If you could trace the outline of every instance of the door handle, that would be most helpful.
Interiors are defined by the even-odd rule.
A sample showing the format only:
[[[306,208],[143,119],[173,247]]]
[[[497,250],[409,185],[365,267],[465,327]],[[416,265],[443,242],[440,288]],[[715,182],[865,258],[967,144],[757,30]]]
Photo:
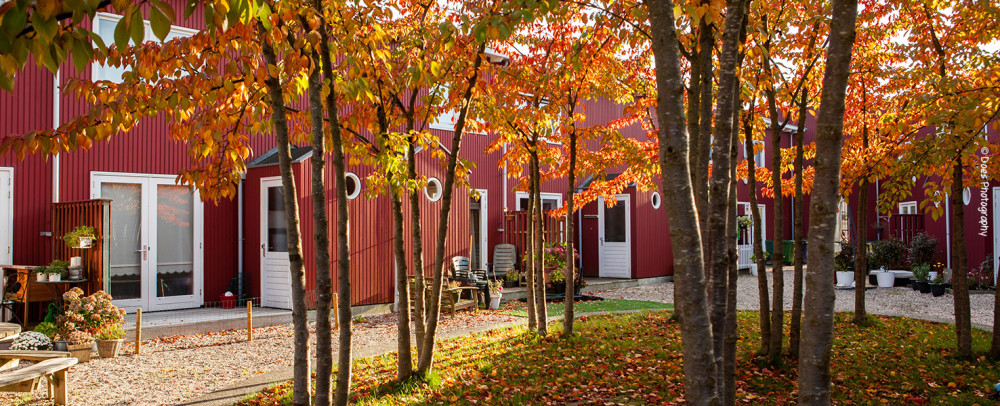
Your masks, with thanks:
[[[266,253],[265,244],[262,243],[260,246],[261,250],[261,253],[262,257],[266,257]]]
[[[599,239],[601,244],[602,246],[604,242],[604,237],[600,237]]]
[[[136,250],[137,253],[141,252],[143,256],[143,260],[146,260],[147,258],[147,254],[149,250],[149,248],[147,245],[143,245],[143,248],[139,250]]]

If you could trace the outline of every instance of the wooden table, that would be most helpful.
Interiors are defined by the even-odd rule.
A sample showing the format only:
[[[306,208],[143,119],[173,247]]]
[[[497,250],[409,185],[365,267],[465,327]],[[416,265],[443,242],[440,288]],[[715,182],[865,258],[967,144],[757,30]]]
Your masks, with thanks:
[[[0,322],[0,339],[1,339],[17,335],[21,332],[21,326],[15,323],[10,323]]]
[[[77,279],[79,280],[39,281],[33,281],[32,283],[40,284],[47,287],[52,294],[56,297],[55,302],[62,308],[63,301],[62,296],[69,290],[71,286],[83,283],[89,282],[89,279]]]
[[[0,265],[0,270],[5,284],[9,276],[16,274],[17,280],[21,285],[20,290],[16,292],[18,297],[16,301],[21,302],[24,306],[22,323],[27,323],[28,317],[29,303],[36,302],[44,302],[55,301],[60,304],[62,300],[62,295],[70,286],[89,282],[89,279],[73,280],[63,280],[56,282],[43,281],[38,282],[32,272],[37,266],[15,265]],[[4,294],[10,293],[5,291]]]

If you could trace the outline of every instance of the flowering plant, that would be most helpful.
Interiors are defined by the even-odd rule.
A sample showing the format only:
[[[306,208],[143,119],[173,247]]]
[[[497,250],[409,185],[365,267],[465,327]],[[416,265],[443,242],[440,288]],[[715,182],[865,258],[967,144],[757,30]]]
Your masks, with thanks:
[[[993,283],[993,269],[994,267],[992,258],[988,258],[982,262],[978,268],[971,268],[969,271],[969,289],[980,289],[987,290]]]
[[[490,279],[488,283],[489,292],[491,296],[498,295],[502,294],[503,288],[503,284],[499,280]]]
[[[64,313],[56,318],[60,337],[68,341],[82,343],[77,339],[83,339],[83,333],[92,340],[92,335],[97,333],[103,327],[109,325],[123,325],[125,311],[112,304],[112,297],[104,291],[99,291],[89,296],[84,296],[84,292],[78,288],[72,288],[63,295],[64,305]]]
[[[125,332],[121,324],[109,324],[101,327],[98,331],[96,335],[97,339],[102,340],[115,340],[124,338]]]
[[[45,334],[33,331],[29,331],[19,334],[18,336],[14,341],[10,348],[11,350],[32,351],[42,351],[51,349],[52,341]]]

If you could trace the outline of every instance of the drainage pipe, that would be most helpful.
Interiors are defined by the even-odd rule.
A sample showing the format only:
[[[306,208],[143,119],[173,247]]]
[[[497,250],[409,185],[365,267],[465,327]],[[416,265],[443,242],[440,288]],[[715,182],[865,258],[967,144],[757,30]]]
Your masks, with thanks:
[[[244,185],[246,177],[246,173],[245,172],[241,174],[241,178],[238,187],[238,195],[237,199],[238,209],[238,273],[238,290],[237,294],[239,298],[245,298],[244,291],[244,205]]]

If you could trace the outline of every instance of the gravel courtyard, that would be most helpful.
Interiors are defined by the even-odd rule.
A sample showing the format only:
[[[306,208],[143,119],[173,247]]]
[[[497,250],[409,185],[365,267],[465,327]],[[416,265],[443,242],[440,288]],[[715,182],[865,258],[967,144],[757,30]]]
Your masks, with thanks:
[[[239,383],[258,375],[291,367],[293,331],[290,325],[255,328],[253,342],[245,341],[245,330],[160,338],[143,342],[143,355],[135,356],[132,344],[126,344],[124,356],[114,359],[95,358],[91,362],[75,366],[70,374],[71,399],[74,405],[153,405],[181,403]],[[950,294],[935,299],[929,294],[920,294],[908,288],[869,289],[865,298],[868,311],[876,314],[913,317],[935,321],[953,322],[953,298]],[[392,313],[368,318],[354,325],[354,354],[395,351],[396,317]],[[475,315],[469,312],[459,312],[457,318],[443,317],[439,329],[441,335],[458,335],[523,322],[523,318],[492,311],[481,311]],[[669,302],[673,301],[673,283],[658,284],[589,293],[608,298]],[[971,296],[972,320],[975,326],[987,327],[992,325],[993,295],[976,294]],[[738,301],[740,309],[755,310],[759,307],[756,277],[742,274],[738,281]],[[44,405],[52,403],[40,400],[45,391],[43,383],[33,397],[7,393],[0,394],[0,404]],[[854,290],[837,290],[836,311],[854,311]],[[792,271],[787,267],[785,273],[785,310],[791,308]]]
[[[922,294],[907,287],[870,289],[866,291],[866,309],[869,313],[892,316],[903,316],[950,323],[954,323],[954,298],[949,294],[936,298],[929,294]],[[596,295],[608,298],[655,301],[673,303],[673,283],[658,284],[600,292]],[[970,294],[972,326],[986,328],[993,328],[993,294]],[[737,296],[738,308],[742,310],[759,310],[759,296],[756,276],[741,274],[737,283],[738,294]],[[838,290],[836,292],[835,311],[840,312],[854,311],[854,290]],[[791,267],[786,267],[784,273],[784,310],[791,310],[791,302],[792,272]],[[770,295],[771,273],[768,271]]]

